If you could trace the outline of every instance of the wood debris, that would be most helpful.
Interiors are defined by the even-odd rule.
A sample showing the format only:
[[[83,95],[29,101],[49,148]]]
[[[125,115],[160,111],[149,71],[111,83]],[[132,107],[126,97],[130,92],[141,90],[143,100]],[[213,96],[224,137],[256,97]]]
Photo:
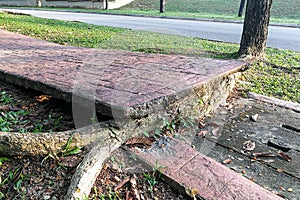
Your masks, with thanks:
[[[281,151],[278,151],[278,155],[282,158],[289,162],[293,159],[285,153]]]

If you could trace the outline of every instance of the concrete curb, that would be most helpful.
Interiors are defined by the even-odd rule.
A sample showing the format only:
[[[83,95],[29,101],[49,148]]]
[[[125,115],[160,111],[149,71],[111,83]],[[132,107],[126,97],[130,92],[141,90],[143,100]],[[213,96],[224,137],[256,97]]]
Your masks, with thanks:
[[[287,101],[286,101],[272,97],[270,97],[258,94],[251,92],[249,92],[248,95],[248,97],[256,100],[271,104],[277,105],[277,106],[293,110],[293,111],[298,112],[300,113],[300,104],[298,103]]]

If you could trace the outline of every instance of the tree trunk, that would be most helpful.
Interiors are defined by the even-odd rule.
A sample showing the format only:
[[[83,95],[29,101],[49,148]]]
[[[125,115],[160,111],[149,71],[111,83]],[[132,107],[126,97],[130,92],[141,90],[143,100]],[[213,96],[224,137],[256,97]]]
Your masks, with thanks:
[[[268,32],[268,28],[270,16],[270,12],[272,0],[248,0],[247,3],[242,37],[240,45],[239,54],[240,57],[246,57],[252,59],[262,59],[264,56],[266,45]]]
[[[105,10],[108,10],[108,0],[105,0]]]
[[[165,6],[166,0],[160,0],[160,13],[164,13],[165,11]]]
[[[243,11],[245,4],[246,0],[241,0],[241,1],[238,13],[238,17],[242,17],[243,13]]]

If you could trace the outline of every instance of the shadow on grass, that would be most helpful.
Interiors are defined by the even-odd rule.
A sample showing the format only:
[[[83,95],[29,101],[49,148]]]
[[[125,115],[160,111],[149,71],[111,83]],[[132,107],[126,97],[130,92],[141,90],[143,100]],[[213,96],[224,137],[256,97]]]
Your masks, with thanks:
[[[212,58],[221,59],[238,59],[239,57],[238,52],[228,53],[211,52],[210,52],[208,52],[208,56]]]

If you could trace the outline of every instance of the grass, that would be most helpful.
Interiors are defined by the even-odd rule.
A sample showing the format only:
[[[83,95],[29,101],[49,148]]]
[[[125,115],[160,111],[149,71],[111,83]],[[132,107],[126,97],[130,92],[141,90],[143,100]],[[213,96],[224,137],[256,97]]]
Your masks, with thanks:
[[[6,91],[0,91],[0,131],[7,132],[32,132],[36,133],[43,132],[52,132],[52,130],[56,130],[60,127],[60,123],[63,117],[54,118],[50,114],[47,119],[42,120],[38,119],[31,123],[28,119],[29,116],[30,118],[31,110],[24,107],[16,109],[11,109],[20,102],[14,99],[11,95],[7,94]],[[0,167],[1,165],[1,158],[0,160]],[[31,124],[31,126],[27,125]]]
[[[9,190],[13,189],[20,192],[21,196],[22,196],[26,193],[26,189],[22,186],[23,182],[29,178],[28,176],[23,175],[22,170],[21,168],[18,168],[14,171],[9,171],[8,174],[1,174],[0,177],[0,188],[1,188],[6,185],[11,185],[9,189]],[[0,199],[6,198],[5,197],[5,196],[0,190]],[[5,161],[9,161],[10,160],[6,158],[6,160],[4,157]],[[4,158],[0,158],[0,160],[2,159]]]
[[[18,15],[12,15],[0,13],[0,28],[7,30],[24,34],[62,44],[96,48],[125,50],[154,53],[177,54],[200,56],[225,59],[236,59],[239,46],[235,44],[209,41],[191,37],[178,36],[152,33],[141,31],[135,31],[124,29],[90,25],[82,23],[59,21],[55,20],[43,19],[28,16]],[[246,90],[291,101],[300,102],[300,53],[286,50],[267,49],[266,61],[257,63],[253,63],[248,71],[244,73],[244,82],[240,86]]]
[[[239,8],[240,0],[188,0],[184,1],[180,0],[167,0],[166,6],[167,16],[170,11],[170,15],[177,16],[194,16],[208,18],[233,19],[237,19],[237,13]],[[271,21],[278,22],[288,21],[290,20],[299,23],[300,21],[300,10],[299,6],[300,4],[300,0],[286,0],[284,1],[273,1],[271,13]],[[132,11],[158,11],[159,7],[159,1],[155,0],[136,0],[131,3],[121,8],[121,10]]]
[[[104,13],[127,14],[135,14],[148,16],[167,17],[201,18],[223,19],[228,20],[235,20],[242,21],[242,18],[237,17],[240,0],[188,0],[184,1],[180,0],[167,0],[165,13],[159,13],[159,0],[136,0],[131,3],[121,8],[107,11],[108,10],[90,9],[66,8],[34,8],[37,9],[44,9],[67,10],[79,12],[97,12]],[[287,0],[283,1],[273,1],[271,13],[271,22],[288,23],[296,24],[300,24],[300,0]]]
[[[250,84],[244,84],[242,85],[245,89],[256,93],[263,94],[268,96],[272,96],[286,100],[291,100],[300,103],[300,54],[292,51],[269,49],[267,49],[267,56],[265,62],[254,63],[250,69],[245,74],[245,80]]]
[[[202,13],[222,15],[237,15],[240,3],[240,0],[188,0],[184,1],[180,0],[168,0],[165,7],[167,12],[183,12]],[[300,1],[298,0],[287,0],[283,1],[273,1],[272,6],[272,15],[277,18],[283,18],[300,19],[299,7]],[[121,8],[127,10],[159,10],[159,1],[155,0],[136,0],[131,3]]]
[[[38,37],[42,39],[61,44],[70,44],[78,46],[97,47],[98,44],[121,32],[125,31],[125,29],[116,28],[108,27],[99,27],[82,23],[77,23],[60,21],[29,17],[0,14],[0,28],[16,32],[33,37]]]

